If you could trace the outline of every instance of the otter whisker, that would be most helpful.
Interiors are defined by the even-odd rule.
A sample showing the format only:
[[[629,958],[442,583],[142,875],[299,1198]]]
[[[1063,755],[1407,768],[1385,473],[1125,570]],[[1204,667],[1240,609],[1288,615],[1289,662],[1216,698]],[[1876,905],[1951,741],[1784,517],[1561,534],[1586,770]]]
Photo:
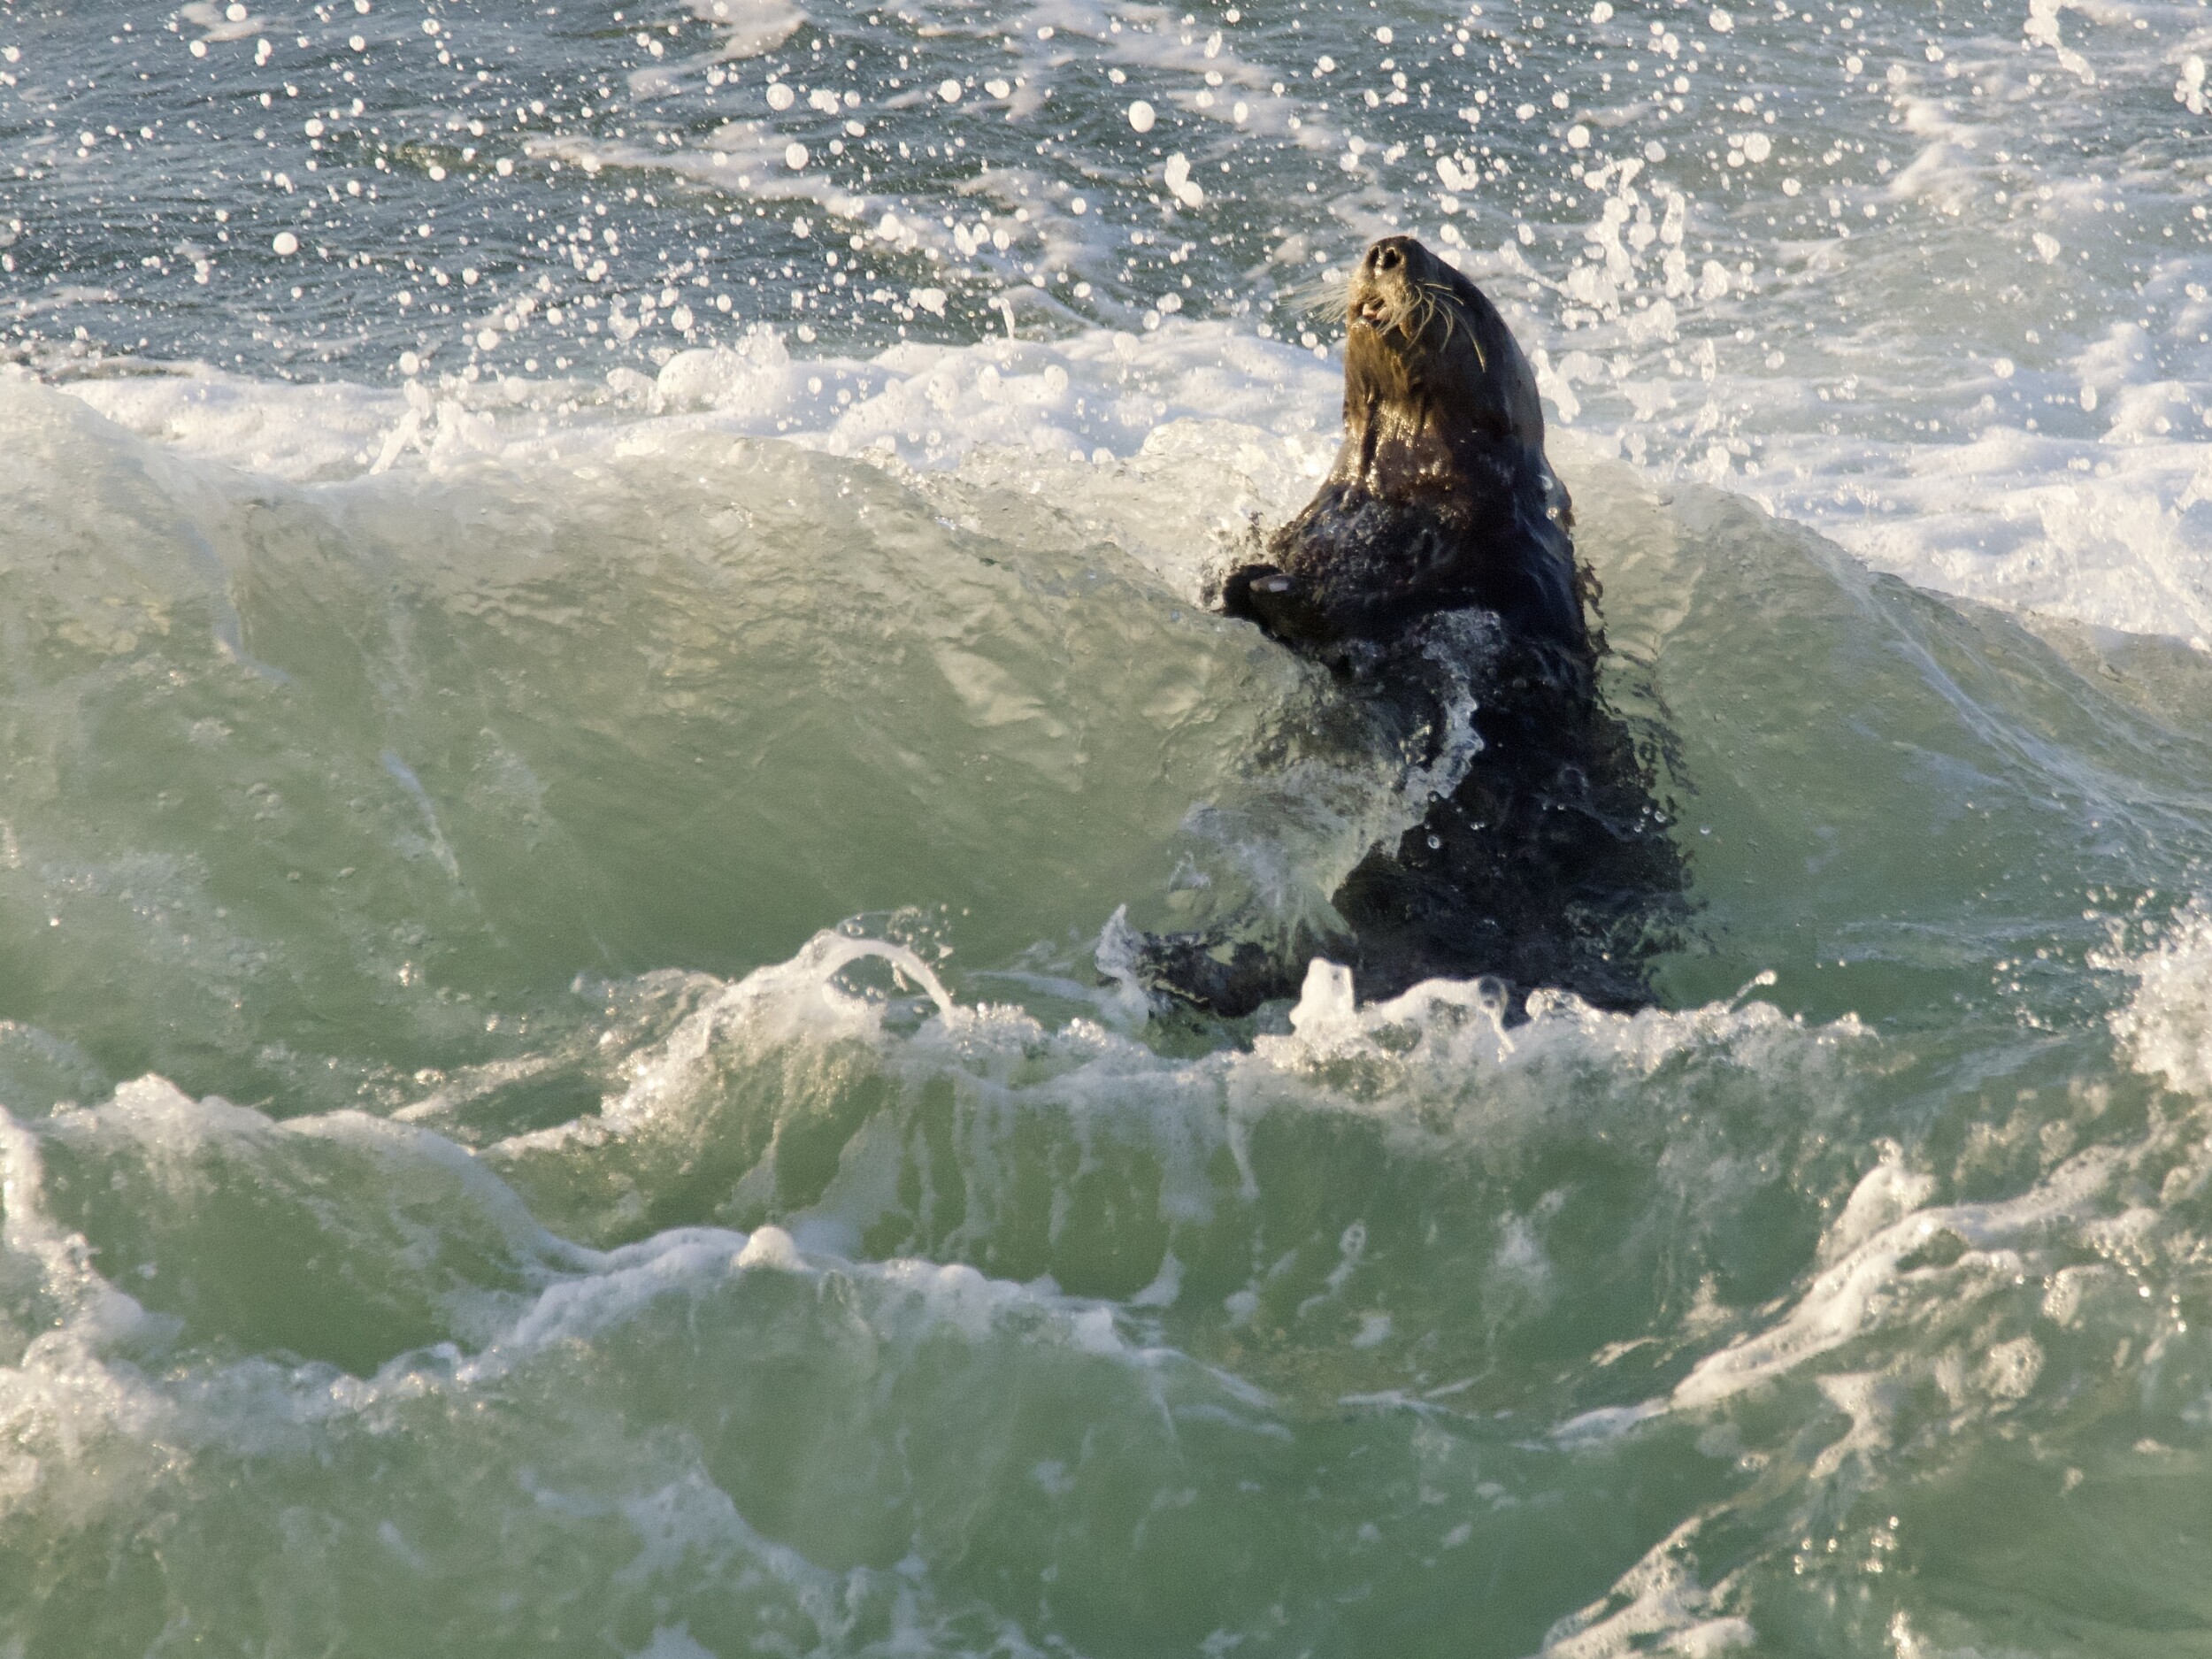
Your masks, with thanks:
[[[1455,336],[1457,326],[1457,321],[1453,308],[1440,304],[1434,297],[1434,291],[1432,288],[1430,303],[1432,314],[1442,317],[1445,337],[1444,344],[1448,347]]]
[[[1417,285],[1409,296],[1409,309],[1417,314],[1419,319],[1417,329],[1409,331],[1409,339],[1417,341],[1425,339],[1435,321],[1437,311],[1433,298],[1425,290],[1425,285]]]
[[[1350,284],[1346,280],[1315,273],[1287,282],[1280,291],[1279,302],[1300,323],[1318,327],[1326,325],[1342,325],[1350,319]]]
[[[1438,306],[1436,296],[1448,299],[1452,298],[1450,290],[1442,284],[1423,282],[1420,287],[1430,297],[1428,302],[1432,311],[1440,310],[1445,320],[1447,346],[1451,342],[1457,327],[1456,307],[1449,305]],[[1469,327],[1469,342],[1477,357],[1479,367],[1487,371],[1487,359],[1479,342],[1475,336],[1471,324]]]
[[[1485,372],[1488,370],[1487,354],[1475,331],[1473,323],[1471,319],[1467,323],[1469,344],[1477,359],[1478,367]]]

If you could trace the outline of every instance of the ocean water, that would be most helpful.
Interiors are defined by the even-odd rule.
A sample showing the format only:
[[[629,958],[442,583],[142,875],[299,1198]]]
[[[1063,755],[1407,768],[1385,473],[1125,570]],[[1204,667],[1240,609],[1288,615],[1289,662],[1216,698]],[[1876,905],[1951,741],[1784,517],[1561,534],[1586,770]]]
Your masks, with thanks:
[[[2212,1653],[2212,12],[2119,0],[1709,4],[18,4],[0,35],[0,1653],[340,1655],[1893,1655],[1901,1659]],[[1155,1018],[1112,972],[1114,929],[1310,903],[1422,799],[1310,669],[1198,603],[1207,575],[1299,506],[1332,452],[1340,386],[1330,286],[1385,231],[1417,233],[1495,296],[1536,360],[1613,649],[1611,695],[1652,736],[1701,908],[1649,1012],[1622,1018],[1550,996],[1507,1028],[1473,984],[1357,1006],[1327,977],[1248,1023]]]

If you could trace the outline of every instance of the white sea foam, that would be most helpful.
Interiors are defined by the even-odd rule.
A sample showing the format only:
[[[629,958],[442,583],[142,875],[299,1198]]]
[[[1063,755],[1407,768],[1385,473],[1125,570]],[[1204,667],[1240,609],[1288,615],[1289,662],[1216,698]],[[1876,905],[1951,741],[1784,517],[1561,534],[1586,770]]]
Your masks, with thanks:
[[[1555,1441],[1571,1453],[1684,1418],[1708,1425],[1697,1444],[1709,1455],[1732,1457],[1746,1450],[1738,1402],[1766,1398],[1786,1379],[1808,1382],[1842,1425],[1806,1464],[1804,1515],[1842,1511],[1855,1493],[1896,1486],[1895,1465],[1933,1455],[2054,1389],[2070,1395],[2126,1363],[2139,1341],[2192,1378],[2200,1346],[2184,1307],[2202,1286],[2197,1201],[2212,1176],[2200,1098],[2212,1092],[2204,1024],[2212,940],[2201,914],[2191,909],[2146,949],[2101,952],[2095,965],[2135,979],[2134,993],[2110,1019],[2121,1056],[2143,1072],[2200,1099],[2185,1110],[2156,1116],[2145,1132],[2059,1158],[2041,1179],[2013,1197],[1931,1204],[1939,1182],[1887,1141],[1829,1225],[1818,1248],[1819,1268],[1773,1320],[1702,1356],[1665,1395],[1585,1413],[1555,1430]],[[1596,1601],[1553,1627],[1541,1649],[1546,1655],[1608,1655],[1647,1649],[1711,1654],[1757,1643],[1753,1624],[1731,1610],[1732,1580],[1710,1592],[1699,1579],[1696,1545],[1709,1525],[1730,1517],[1731,1502],[1685,1521]],[[1879,1571],[1900,1521],[1872,1529],[1870,1569]],[[2102,1085],[2083,1095],[2092,1118],[2107,1109]],[[1899,1614],[1900,1651],[1924,1651]],[[2042,1132],[2046,1148],[2071,1140],[2069,1124]],[[2163,1451],[2146,1438],[2137,1455]]]
[[[2137,982],[2133,996],[2113,1016],[2113,1026],[2123,1054],[2139,1072],[2162,1078],[2171,1088],[2200,1097],[2212,1096],[2212,918],[2200,903],[2183,911],[2154,949],[2137,956],[2116,949],[2098,957],[2098,964],[2130,974]]]
[[[940,1651],[945,1624],[979,1617],[1004,1633],[1015,1627],[936,1580],[916,1554],[892,1569],[820,1565],[802,1548],[757,1528],[695,1457],[670,1459],[572,1376],[582,1356],[616,1353],[641,1339],[663,1362],[687,1324],[666,1311],[713,1302],[712,1329],[757,1319],[771,1348],[833,1360],[859,1338],[875,1366],[905,1389],[928,1392],[956,1345],[969,1379],[990,1379],[1033,1355],[1097,1370],[1089,1402],[1144,1425],[1167,1409],[1281,1435],[1263,1397],[1166,1351],[1125,1340],[1110,1305],[987,1278],[969,1266],[896,1259],[866,1265],[803,1253],[782,1230],[678,1229],[604,1255],[577,1251],[466,1354],[447,1342],[399,1355],[372,1374],[186,1346],[180,1320],[154,1317],[99,1275],[86,1240],[49,1217],[41,1140],[48,1135],[152,1137],[180,1174],[236,1138],[371,1136],[389,1162],[394,1197],[408,1194],[427,1169],[464,1174],[481,1200],[488,1176],[460,1149],[426,1134],[336,1118],[277,1124],[219,1100],[192,1102],[163,1080],[149,1078],[67,1125],[26,1125],[0,1113],[0,1267],[43,1331],[0,1367],[0,1512],[27,1525],[59,1505],[81,1526],[111,1525],[168,1503],[192,1503],[196,1481],[221,1470],[315,1469],[403,1425],[465,1461],[480,1453],[466,1426],[502,1417],[517,1386],[577,1387],[534,1463],[516,1471],[526,1519],[534,1503],[556,1517],[609,1514],[623,1525],[604,1569],[619,1583],[705,1567],[761,1602],[787,1602],[825,1632],[887,1624],[903,1651]],[[376,1194],[341,1183],[326,1249],[363,1273],[388,1266],[373,1238],[346,1233],[344,1210]],[[380,1509],[380,1546],[415,1564],[416,1505]],[[677,1626],[663,1626],[644,1651],[662,1656],[702,1652]],[[795,1279],[810,1288],[796,1302],[749,1292],[761,1279]],[[334,1515],[349,1505],[343,1491],[326,1494]],[[236,1198],[209,1183],[205,1203]],[[575,1493],[597,1479],[606,1492]]]
[[[1094,333],[1048,342],[992,340],[964,348],[902,345],[871,361],[795,358],[782,335],[759,330],[737,345],[673,355],[654,379],[618,370],[608,383],[411,382],[400,392],[336,385],[268,388],[210,370],[73,381],[66,391],[126,428],[197,460],[304,482],[340,482],[373,472],[443,472],[488,462],[615,466],[702,432],[783,440],[828,453],[966,475],[1039,495],[1127,541],[1192,592],[1217,541],[1289,512],[1333,454],[1334,373],[1306,353],[1214,323],[1142,334]],[[51,418],[31,383],[18,380],[19,420]]]
[[[1539,1659],[1620,1659],[1624,1655],[1653,1650],[1704,1659],[1756,1644],[1756,1631],[1747,1619],[1716,1612],[1712,1593],[1699,1580],[1694,1550],[1701,1523],[1695,1518],[1678,1526],[1616,1582],[1608,1596],[1560,1620],[1545,1636]]]
[[[7,1418],[35,1439],[87,1409],[111,1425],[173,1415],[190,1398],[206,1407],[245,1380],[198,1373],[181,1397],[112,1368],[112,1350],[178,1340],[176,1321],[153,1318],[93,1268],[83,1240],[49,1218],[41,1141],[54,1139],[118,1169],[144,1167],[177,1208],[147,1212],[156,1225],[190,1226],[221,1180],[254,1179],[272,1202],[332,1185],[328,1157],[358,1165],[335,1184],[360,1210],[319,1207],[339,1253],[402,1248],[434,1290],[437,1254],[476,1235],[543,1281],[518,1304],[510,1294],[449,1306],[472,1334],[473,1357],[402,1356],[373,1379],[347,1382],[310,1365],[280,1421],[355,1412],[434,1386],[474,1386],[561,1344],[593,1340],[670,1295],[695,1296],[745,1272],[795,1273],[859,1284],[895,1325],[918,1317],[985,1342],[1007,1331],[1145,1366],[1182,1362],[1129,1340],[1107,1303],[988,1278],[963,1264],[898,1258],[864,1264],[807,1247],[808,1216],[749,1231],[683,1226],[605,1253],[582,1249],[549,1234],[494,1170],[521,1153],[588,1149],[597,1137],[638,1135],[681,1105],[718,1050],[799,1038],[815,1048],[858,1038],[924,1075],[967,1072],[1027,1101],[1149,1125],[1160,1159],[1164,1215],[1202,1225],[1212,1212],[1210,1167],[1227,1150],[1254,1183],[1246,1142],[1256,1115],[1284,1110],[1392,1115],[1397,1097],[1478,1070],[1492,1075],[1469,1099],[1480,1102],[1513,1071],[1533,1069],[1527,1091],[1509,1090],[1469,1130],[1499,1145],[1497,1110],[1547,1109],[1563,1063],[1647,1073],[1668,1056],[1723,1041],[1740,1055],[1863,1041],[1849,1029],[1811,1032],[1761,1004],[1626,1017],[1599,1014],[1563,999],[1538,999],[1531,1023],[1507,1033],[1487,987],[1435,980],[1389,1003],[1355,1009],[1338,971],[1317,962],[1288,1034],[1262,1039],[1252,1052],[1173,1062],[1081,1020],[1056,1033],[1019,1011],[956,1006],[920,959],[903,947],[825,933],[795,957],[707,996],[665,1041],[638,1057],[630,1089],[587,1124],[504,1143],[489,1164],[430,1131],[347,1112],[279,1122],[215,1098],[195,1102],[157,1077],[125,1086],[107,1102],[33,1125],[0,1120],[7,1254],[35,1266],[50,1325],[4,1378]],[[838,988],[839,971],[871,960],[897,968],[926,994],[933,1013],[903,1038],[884,1025],[886,1004]],[[386,1208],[379,1180],[414,1194],[445,1189],[434,1235]],[[1338,1294],[1362,1262],[1364,1228],[1348,1230],[1324,1292]],[[1182,1272],[1166,1261],[1135,1307],[1171,1306]],[[824,1194],[821,1213],[864,1195],[871,1183],[849,1153],[859,1182]],[[1389,1317],[1365,1314],[1356,1351],[1388,1337]],[[1356,1096],[1340,1088],[1348,1061],[1371,1073]],[[976,1149],[977,1172],[987,1174],[995,1131]],[[256,1392],[280,1380],[265,1366],[254,1371]],[[848,1235],[869,1217],[848,1213]],[[1240,1411],[1261,1397],[1238,1391]]]
[[[1939,591],[2139,634],[2169,635],[2205,649],[2212,636],[2212,460],[2204,443],[2185,434],[2197,424],[2186,395],[2177,384],[2133,388],[2118,400],[2110,430],[2097,438],[2055,437],[1998,427],[1957,445],[1911,447],[1807,442],[1770,460],[1759,480],[1730,480],[1778,512],[1815,526],[1874,566]],[[2162,412],[2136,423],[2145,410],[2175,411],[2184,415],[2170,438],[2147,429]]]
[[[1750,1390],[1868,1340],[1900,1337],[1939,1305],[1950,1321],[1979,1299],[1997,1299],[2035,1277],[2052,1284],[2042,1311],[2061,1326],[2078,1323],[2086,1269],[2064,1265],[2070,1254],[2087,1248],[2132,1275],[2154,1258],[2184,1259],[2196,1248],[2186,1215],[2141,1202],[2145,1171],[2168,1200],[2197,1193],[2212,1170],[2212,1146],[2194,1112],[2158,1120],[2141,1137],[2088,1147],[2060,1160],[2026,1191],[1998,1200],[1929,1204],[1938,1181],[1907,1164],[1899,1148],[1886,1142],[1822,1238],[1818,1269],[1775,1320],[1702,1357],[1668,1394],[1634,1406],[1603,1408],[1562,1425],[1556,1433],[1569,1446],[1626,1432],[1673,1412],[1705,1413]],[[2135,992],[2110,1020],[2121,1055],[2138,1069],[2193,1095],[2212,1093],[2205,1011],[2212,964],[2212,933],[2200,911],[2189,910],[2150,948],[2134,955],[2117,948],[2096,956],[2095,964],[2135,978]],[[1986,1347],[1975,1375],[1947,1378],[1944,1386],[1987,1407],[2025,1396],[2044,1363],[2039,1345],[2026,1334]],[[1820,1384],[1854,1404],[1855,1444],[1872,1447],[1880,1438],[1869,1425],[1887,1409],[1848,1375],[1824,1374]],[[1832,1473],[1849,1448],[1841,1443],[1822,1460]],[[1924,1354],[1897,1363],[1924,1365]]]
[[[659,45],[651,65],[631,70],[627,80],[632,94],[643,99],[662,96],[676,90],[686,75],[702,79],[730,65],[771,52],[788,41],[808,20],[808,14],[792,0],[685,0],[691,18],[710,28],[713,44],[708,51],[679,58],[667,55],[667,48],[650,27],[645,31],[649,51]]]
[[[195,1102],[158,1077],[119,1088],[111,1102],[42,1124],[24,1124],[0,1112],[0,1189],[6,1205],[0,1253],[33,1271],[42,1332],[0,1374],[0,1417],[19,1462],[0,1464],[0,1502],[35,1483],[36,1450],[52,1437],[88,1444],[106,1431],[142,1438],[158,1432],[221,1441],[232,1429],[254,1437],[263,1425],[204,1416],[242,1388],[265,1404],[270,1387],[292,1395],[274,1420],[296,1424],[359,1415],[426,1390],[480,1388],[564,1346],[598,1340],[672,1296],[699,1297],[749,1273],[792,1274],[853,1286],[883,1329],[910,1342],[939,1327],[976,1343],[1041,1341],[1134,1367],[1188,1366],[1179,1356],[1123,1340],[1110,1304],[989,1278],[968,1265],[898,1258],[862,1263],[803,1250],[785,1229],[678,1228],[603,1254],[567,1245],[544,1233],[486,1165],[442,1137],[350,1113],[279,1122],[214,1097]],[[542,1261],[547,1282],[482,1333],[465,1360],[449,1345],[398,1356],[373,1377],[346,1379],[315,1363],[285,1373],[267,1362],[188,1363],[165,1384],[140,1374],[133,1356],[174,1347],[181,1333],[177,1319],[155,1317],[96,1271],[84,1238],[50,1218],[42,1136],[123,1151],[219,1203],[220,1171],[240,1145],[288,1140],[325,1142],[375,1157],[400,1193],[427,1181],[454,1187],[446,1218],[464,1227],[488,1219],[515,1250]],[[330,1207],[331,1250],[373,1255],[383,1247],[367,1233],[349,1238],[342,1208]],[[386,1201],[357,1187],[348,1193],[367,1219]],[[417,1248],[450,1248],[453,1238],[426,1235]],[[897,949],[841,940],[863,956]],[[1251,1389],[1232,1392],[1242,1408],[1263,1402]]]
[[[1955,1261],[1960,1279],[1987,1272],[2010,1278],[2023,1263],[2024,1253],[2070,1239],[2100,1210],[2121,1155],[2108,1148],[2096,1148],[2071,1159],[2048,1180],[2016,1199],[1917,1210],[1878,1233],[1816,1275],[1778,1324],[1703,1359],[1670,1395],[1669,1406],[1687,1410],[1711,1406],[1907,1316],[1920,1300],[1907,1261],[1947,1235],[1967,1247]],[[1895,1178],[1885,1165],[1864,1179],[1893,1189]]]
[[[1386,1003],[1356,1006],[1347,971],[1317,959],[1285,1033],[1258,1036],[1250,1050],[1173,1060],[1087,1018],[1055,1027],[1017,1008],[951,1004],[903,951],[825,933],[792,960],[726,986],[700,977],[693,1013],[627,1063],[628,1084],[592,1115],[497,1143],[486,1155],[527,1191],[557,1203],[578,1179],[596,1193],[595,1164],[622,1171],[616,1188],[659,1180],[718,1156],[737,1214],[779,1189],[783,1153],[765,1124],[825,1089],[878,1103],[845,1124],[836,1173],[803,1208],[785,1210],[779,1223],[804,1246],[848,1253],[912,1204],[913,1184],[957,1184],[964,1220],[946,1250],[1017,1230],[1032,1173],[1009,1141],[1038,1133],[1082,1148],[1085,1160],[1134,1161],[1143,1201],[1167,1229],[1151,1300],[1171,1306],[1182,1277],[1167,1264],[1180,1227],[1204,1228],[1265,1197],[1251,1141],[1260,1125],[1352,1116],[1417,1164],[1445,1146],[1476,1147],[1500,1159],[1559,1130],[1570,1098],[1585,1133],[1594,1120],[1633,1141],[1652,1131],[1636,1102],[1637,1081],[1719,1054],[1781,1080],[1816,1078],[1871,1040],[1855,1020],[1811,1028],[1759,1002],[1623,1016],[1595,1011],[1568,997],[1538,994],[1528,1023],[1507,1028],[1500,993],[1492,984],[1432,979]],[[837,972],[865,954],[902,967],[933,998],[927,1018],[887,1023],[889,1005],[841,987]],[[916,1116],[951,1105],[958,1174],[916,1160]],[[1370,1348],[1388,1339],[1397,1321],[1377,1322],[1359,1320]],[[1102,1013],[1129,1018],[1111,988],[1096,992]],[[1315,1291],[1333,1299],[1345,1289],[1340,1275]],[[584,1210],[578,1225],[604,1225],[600,1211]],[[1531,1273],[1503,1263],[1501,1284]],[[1718,1202],[1732,1184],[1722,1177],[1707,1195]]]
[[[735,344],[675,352],[653,378],[618,369],[605,381],[445,379],[388,391],[332,383],[302,386],[251,381],[205,368],[69,381],[66,390],[131,431],[210,462],[304,481],[493,459],[621,455],[701,428],[793,442],[828,452],[1013,478],[1101,516],[1142,515],[1148,543],[1171,545],[1178,503],[1215,531],[1290,512],[1332,452],[1338,397],[1334,365],[1228,324],[1171,321],[1154,334],[1094,331],[949,348],[903,344],[871,359],[797,357],[782,334],[758,329]],[[1902,445],[1769,432],[1755,477],[1734,468],[1691,467],[1825,533],[1873,565],[1939,591],[2197,644],[2212,638],[2212,464],[2195,438],[2195,394],[2174,381],[2113,389],[2101,435],[2038,434],[1994,426],[1963,442]],[[1646,449],[1635,424],[1591,413],[1554,431],[1553,448],[1569,480],[1601,457]],[[1162,494],[1162,472],[1227,474],[1232,488]],[[1564,370],[1540,352],[1544,375],[1562,398],[1578,402]],[[942,234],[924,221],[898,234]],[[1769,393],[1740,386],[1755,404]]]

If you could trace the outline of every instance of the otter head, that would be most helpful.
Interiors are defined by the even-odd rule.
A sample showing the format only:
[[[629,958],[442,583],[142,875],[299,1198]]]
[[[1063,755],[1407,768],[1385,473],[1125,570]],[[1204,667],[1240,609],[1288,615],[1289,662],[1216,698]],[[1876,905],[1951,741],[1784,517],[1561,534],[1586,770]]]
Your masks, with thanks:
[[[1390,429],[1382,437],[1423,433],[1448,442],[1467,438],[1512,442],[1541,451],[1545,428],[1532,371],[1500,314],[1478,288],[1413,237],[1398,235],[1373,242],[1355,269],[1347,298],[1346,407],[1347,431],[1359,431],[1379,421]]]

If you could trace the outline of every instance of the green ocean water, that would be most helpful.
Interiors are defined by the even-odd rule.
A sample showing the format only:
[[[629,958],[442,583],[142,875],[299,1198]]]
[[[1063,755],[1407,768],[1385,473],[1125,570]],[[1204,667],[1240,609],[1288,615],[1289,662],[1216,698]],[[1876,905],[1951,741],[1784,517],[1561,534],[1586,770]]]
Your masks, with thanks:
[[[1089,958],[1112,910],[1148,921],[1333,874],[1401,804],[1394,776],[1341,749],[1327,683],[1190,602],[1113,532],[1114,503],[1171,488],[1173,462],[1133,463],[1082,506],[971,470],[927,475],[669,425],[634,430],[620,466],[507,461],[310,487],[184,465],[48,388],[8,386],[0,918],[5,1228],[0,1617],[21,1652],[1438,1653],[2193,1652],[2208,1608],[2186,1563],[2203,1516],[2206,936],[2186,896],[2208,833],[2203,660],[2182,647],[2019,619],[1916,592],[1720,492],[1655,493],[1620,465],[1563,451],[1604,597],[1619,701],[1675,735],[1671,776],[1702,910],[1656,1010],[1624,1019],[1557,1003],[1508,1031],[1463,987],[1356,1012],[1317,995],[1243,1028],[1146,1023]]]
[[[1263,0],[1186,12],[1133,0],[801,6],[791,0],[379,0],[142,6],[0,4],[0,1657],[1045,1659],[2212,1658],[2212,191],[2202,4]],[[1432,787],[1325,678],[1199,603],[1206,577],[1300,507],[1333,448],[1340,382],[1330,293],[1371,237],[1410,232],[1485,286],[1531,353],[1612,648],[1607,691],[1651,752],[1698,906],[1651,1011],[1621,1019],[1552,996],[1506,1030],[1471,984],[1359,1008],[1328,981],[1239,1025],[1153,1016],[1113,971],[1120,930],[1310,909]]]

